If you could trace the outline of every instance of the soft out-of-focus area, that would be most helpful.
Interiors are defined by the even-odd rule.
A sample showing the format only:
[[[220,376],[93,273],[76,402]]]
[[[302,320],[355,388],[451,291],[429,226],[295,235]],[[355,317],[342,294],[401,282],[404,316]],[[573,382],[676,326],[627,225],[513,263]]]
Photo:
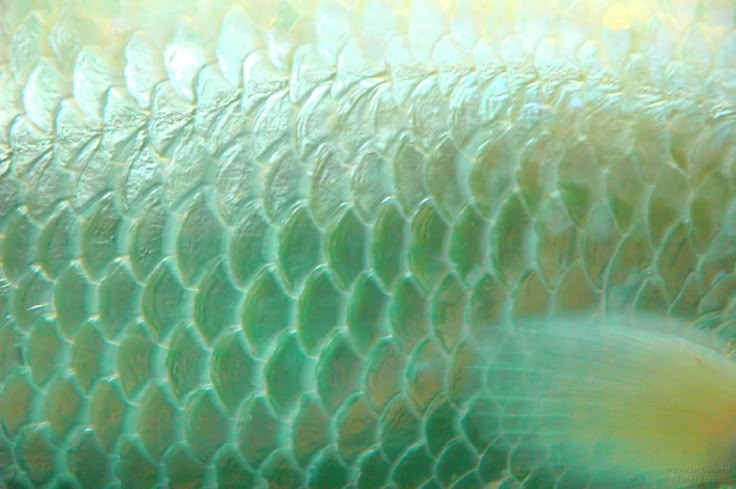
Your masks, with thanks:
[[[724,1],[575,2],[433,1],[20,1],[0,0],[0,480],[12,487],[518,488],[648,487],[731,480],[729,470],[702,477],[704,464],[722,462],[732,375],[725,351],[736,336],[734,292],[736,288],[736,121],[736,41],[734,4]],[[667,411],[667,397],[721,422],[686,426],[698,448],[694,465],[676,455],[674,472],[627,458],[611,470],[603,447],[592,465],[573,464],[538,436],[546,404],[571,391],[564,408],[581,406],[596,392],[601,378],[617,386],[576,434],[587,449],[620,425],[599,423],[604,411],[622,405],[636,392],[645,408],[637,427]],[[590,317],[643,318],[675,329],[602,331]],[[558,369],[514,386],[499,387],[503,368],[543,370],[546,357]],[[688,418],[673,417],[656,425],[659,440],[645,439],[638,446],[689,446],[667,429]],[[513,425],[514,405],[502,393],[517,395],[528,419]],[[567,326],[542,332],[513,328],[530,322]],[[712,336],[713,348],[683,333],[694,328]],[[674,388],[680,377],[699,387],[691,397]],[[565,385],[565,375],[590,365],[590,374]],[[508,332],[509,348],[496,353]]]

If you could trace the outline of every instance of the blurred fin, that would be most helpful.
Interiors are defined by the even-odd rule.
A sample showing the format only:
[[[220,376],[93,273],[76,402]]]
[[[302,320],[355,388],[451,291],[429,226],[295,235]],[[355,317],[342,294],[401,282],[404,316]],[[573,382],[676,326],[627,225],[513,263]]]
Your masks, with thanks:
[[[736,365],[729,359],[725,345],[705,334],[656,318],[629,320],[609,319],[603,321],[572,319],[560,319],[520,325],[492,332],[484,343],[487,347],[487,383],[490,395],[498,407],[498,435],[527,437],[526,443],[548,447],[555,456],[547,463],[617,479],[635,477],[654,487],[670,488],[730,480],[736,437]]]

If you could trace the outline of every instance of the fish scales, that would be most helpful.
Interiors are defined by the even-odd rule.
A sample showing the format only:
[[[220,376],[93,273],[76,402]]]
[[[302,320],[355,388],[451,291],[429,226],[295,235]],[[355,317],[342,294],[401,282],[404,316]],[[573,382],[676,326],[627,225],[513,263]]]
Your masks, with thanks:
[[[539,382],[561,383],[562,373],[546,373],[510,389],[496,385],[508,325],[534,318],[642,316],[691,325],[732,341],[736,250],[734,183],[736,38],[733,4],[726,2],[404,0],[235,2],[195,0],[18,2],[0,1],[0,476],[6,487],[194,487],[293,488],[584,487],[597,476],[595,462],[584,471],[545,461],[539,421],[515,429],[513,411],[502,392],[543,407],[561,399]],[[589,366],[619,387],[640,380],[626,365],[660,376],[664,367],[684,368],[684,380],[709,377],[674,360],[656,367],[621,354],[605,364],[583,345],[599,340],[585,319],[573,319],[570,331],[520,335],[529,345],[508,347],[512,367],[546,368],[523,358],[544,358],[579,372]],[[619,346],[646,356],[649,338],[657,353],[679,355],[672,336],[623,328]],[[728,393],[734,376],[721,343],[696,357],[717,370]],[[633,487],[639,469],[603,481],[604,487]],[[675,480],[670,473],[659,487],[684,487],[712,479]],[[581,396],[599,393],[584,377],[574,385]],[[680,329],[673,336],[696,349]],[[672,471],[692,477],[684,464]]]

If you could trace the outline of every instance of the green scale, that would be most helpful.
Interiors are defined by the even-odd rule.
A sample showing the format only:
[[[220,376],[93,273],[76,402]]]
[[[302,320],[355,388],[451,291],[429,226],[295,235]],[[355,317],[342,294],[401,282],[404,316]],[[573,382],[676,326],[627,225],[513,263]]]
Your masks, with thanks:
[[[736,332],[736,8],[730,1],[490,0],[148,0],[0,0],[0,488],[629,489],[719,488],[736,481],[736,366],[729,357]]]

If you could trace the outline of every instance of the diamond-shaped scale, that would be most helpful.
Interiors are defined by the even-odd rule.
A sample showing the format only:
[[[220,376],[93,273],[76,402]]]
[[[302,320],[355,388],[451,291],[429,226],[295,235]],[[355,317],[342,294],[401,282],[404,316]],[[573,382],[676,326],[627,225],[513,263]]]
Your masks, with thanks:
[[[3,382],[9,374],[24,363],[22,347],[24,341],[22,336],[12,322],[9,321],[0,326],[0,382]],[[3,301],[0,298],[0,303]],[[1,311],[3,306],[0,306]]]
[[[245,284],[266,264],[276,260],[277,252],[277,244],[276,229],[270,225],[262,207],[256,203],[248,205],[244,210],[243,214],[237,226],[230,244],[230,264],[234,278],[241,284]]]
[[[347,323],[351,337],[359,350],[363,352],[368,352],[378,339],[389,335],[387,312],[388,308],[389,296],[381,289],[380,284],[374,275],[364,272],[356,281],[349,300]]]
[[[287,435],[284,425],[273,412],[266,397],[262,395],[251,395],[243,405],[238,414],[239,424],[238,428],[239,432],[238,438],[240,451],[252,467],[259,467],[275,449],[283,445],[284,439]]]
[[[365,268],[367,236],[365,228],[354,212],[351,210],[344,213],[328,232],[326,239],[326,254],[328,263],[342,289],[349,289],[358,275]]]
[[[464,205],[470,200],[469,181],[468,175],[474,163],[472,158],[460,151],[451,139],[447,138],[440,143],[428,162],[428,181],[429,189],[438,212],[444,219],[453,219]]]
[[[186,443],[181,442],[176,444],[167,451],[162,460],[165,473],[172,486],[177,486],[181,487],[190,485],[196,487],[201,487],[204,485],[205,469],[205,465],[201,463],[193,453]]]
[[[260,473],[262,478],[279,487],[305,487],[305,473],[300,470],[295,464],[288,450],[280,450],[273,453],[266,461],[261,468]]]
[[[262,196],[262,173],[264,169],[260,162],[254,159],[248,148],[248,140],[247,136],[239,135],[235,143],[229,146],[220,157],[215,183],[217,208],[224,221],[228,224],[235,224],[247,214],[252,213],[253,208],[261,209],[262,203],[255,199]],[[226,109],[236,120],[236,126],[230,126],[226,118],[218,117],[218,127],[214,130],[219,130],[219,134],[228,137],[232,131],[244,130],[240,120],[243,115],[233,102],[231,108]]]
[[[123,486],[132,488],[141,489],[149,488],[156,485],[159,480],[158,470],[158,466],[151,461],[149,456],[143,443],[137,436],[127,436],[120,441],[120,445],[118,451],[120,459],[116,467],[116,475]]]
[[[136,418],[136,431],[140,439],[142,446],[135,451],[141,452],[140,448],[145,447],[145,451],[157,461],[179,437],[179,431],[178,427],[182,426],[181,422],[182,414],[178,408],[178,404],[165,383],[158,381],[152,381],[146,387],[141,397],[138,408],[138,414]],[[124,447],[123,443],[120,448],[121,453]]]
[[[123,251],[119,248],[123,241],[121,237],[124,229],[124,221],[116,200],[112,195],[107,195],[97,203],[93,212],[87,221],[83,224],[81,234],[81,245],[82,259],[86,269],[92,277],[97,279],[101,278],[110,262]]]
[[[458,344],[450,356],[446,380],[447,384],[447,392],[452,402],[456,405],[461,405],[477,393],[483,385],[482,372],[478,367],[484,365],[482,355],[475,346],[474,342],[470,340],[464,340]]]
[[[373,240],[371,246],[372,263],[376,274],[381,280],[385,287],[389,288],[397,278],[406,268],[407,224],[402,215],[396,202],[388,200],[381,204],[373,230]]]
[[[686,223],[681,223],[674,227],[672,231],[665,236],[662,248],[657,259],[657,268],[663,282],[667,296],[671,300],[679,293],[687,277],[695,267],[697,260],[697,256],[696,252],[693,248],[689,235],[690,229]]]
[[[435,471],[438,479],[444,487],[448,487],[467,473],[474,469],[477,463],[477,457],[473,449],[464,440],[458,439],[450,443],[439,457],[435,467]]]
[[[278,332],[287,328],[291,322],[293,300],[285,291],[281,281],[275,271],[265,268],[258,273],[246,294],[244,301],[242,317],[242,325],[248,339],[256,355],[262,355]]]
[[[199,289],[194,301],[194,318],[200,332],[206,341],[211,344],[221,331],[227,326],[237,323],[237,314],[242,296],[242,291],[236,288],[229,273],[226,262],[223,260],[216,263],[204,276],[200,284]]]
[[[210,367],[210,378],[220,398],[231,414],[235,412],[246,395],[254,389],[254,382],[255,374],[259,369],[258,362],[252,358],[242,331],[237,329],[221,335],[213,346]]]
[[[132,406],[126,402],[119,381],[115,380],[106,380],[98,382],[91,393],[89,415],[91,423],[100,446],[107,453],[111,453],[116,446],[119,436],[126,431],[128,422],[126,418],[130,415]]]
[[[587,221],[592,205],[601,193],[603,189],[602,175],[593,149],[588,141],[583,140],[568,145],[558,166],[557,185],[568,213],[577,227],[583,226]]]
[[[452,350],[465,333],[463,326],[465,322],[465,312],[469,299],[469,293],[459,278],[454,274],[447,274],[437,288],[431,299],[430,312],[431,329],[439,344],[445,352]]]
[[[48,420],[50,425],[52,437],[56,440],[61,440],[74,428],[81,418],[81,413],[85,400],[83,397],[83,393],[77,381],[72,376],[66,377],[57,375],[48,386],[44,400],[44,415]]]
[[[322,238],[321,233],[313,221],[307,208],[300,206],[293,210],[288,217],[279,234],[279,262],[287,286],[290,290],[299,287],[310,271],[320,262],[322,253]]]
[[[116,261],[101,283],[99,289],[99,300],[100,326],[108,338],[117,338],[126,326],[136,320],[140,313],[140,306],[141,288],[132,273],[128,265],[122,261]]]
[[[390,478],[400,487],[414,488],[427,487],[423,484],[433,476],[432,472],[434,460],[427,450],[425,445],[421,444],[410,448],[404,453],[394,467]]]
[[[337,451],[333,446],[320,453],[318,457],[313,463],[311,469],[308,473],[308,481],[309,487],[313,487],[316,489],[322,489],[341,488],[347,486],[349,473],[347,467],[343,464]]]
[[[686,200],[682,197],[689,194],[689,187],[687,177],[682,171],[669,165],[663,165],[662,170],[649,197],[647,218],[649,235],[653,244],[658,245],[670,228],[680,220],[686,208]]]
[[[509,453],[512,448],[504,438],[498,438],[488,446],[481,456],[478,465],[478,472],[481,479],[488,483],[492,481],[497,481],[501,479],[506,475],[507,471]]]
[[[455,426],[456,411],[445,395],[435,398],[427,411],[423,429],[426,440],[427,448],[434,456],[438,455],[444,448],[449,441],[456,437]]]
[[[316,369],[317,390],[324,405],[329,412],[334,412],[343,401],[353,392],[361,370],[362,362],[351,346],[348,337],[343,330],[337,330],[328,341],[319,359]]]
[[[177,237],[176,246],[177,263],[185,284],[192,284],[204,274],[209,262],[224,251],[224,239],[222,226],[217,216],[210,208],[205,196],[200,194],[191,206],[182,224]]]
[[[514,188],[514,170],[518,167],[520,155],[514,147],[514,132],[505,125],[498,125],[488,135],[488,143],[481,147],[476,162],[469,175],[471,192],[478,207],[484,216],[489,217],[496,213],[498,208],[512,196]]]
[[[210,388],[202,388],[194,393],[190,398],[185,409],[184,430],[187,441],[196,455],[201,460],[208,461],[222,444],[229,438],[231,430],[230,422],[225,413],[224,407],[214,391]]]
[[[574,223],[567,213],[564,202],[560,197],[550,196],[540,206],[539,213],[534,225],[537,238],[536,245],[536,260],[543,279],[548,286],[553,287],[558,284],[561,277],[574,259],[576,232]]]
[[[306,279],[298,301],[297,328],[300,340],[309,354],[317,354],[326,337],[338,326],[343,314],[345,297],[338,289],[328,269],[321,265],[313,271]]]
[[[719,172],[714,172],[706,177],[701,185],[694,191],[690,208],[690,217],[693,228],[693,242],[699,250],[704,250],[711,244],[713,239],[722,228],[727,210],[727,204],[733,200],[733,192],[726,177]]]
[[[156,369],[155,359],[162,355],[160,348],[154,341],[148,327],[142,323],[135,323],[128,327],[117,348],[116,363],[116,368],[119,375],[122,389],[128,399],[133,399],[137,397],[141,389],[154,377],[161,374]]]
[[[331,418],[321,405],[320,401],[308,393],[300,397],[299,406],[292,425],[292,443],[294,455],[298,463],[303,466],[310,462],[315,455],[329,443],[331,428]]]
[[[594,309],[599,302],[600,292],[593,287],[588,280],[581,261],[576,261],[562,278],[558,289],[554,298],[554,310],[558,315],[572,314],[589,310]]]
[[[447,267],[446,248],[447,226],[430,201],[426,201],[417,210],[411,224],[411,238],[408,256],[409,267],[413,275],[424,290],[429,290],[443,274]]]
[[[48,425],[42,424],[28,424],[20,431],[16,451],[19,465],[25,471],[28,478],[33,485],[38,486],[42,485],[51,479],[59,468],[58,461],[54,456],[57,447],[52,443]]]
[[[419,343],[409,358],[406,373],[406,385],[409,397],[419,413],[424,414],[431,401],[445,390],[444,380],[447,361],[441,349],[432,339],[427,338]]]
[[[298,202],[305,197],[308,183],[301,160],[291,151],[279,152],[272,160],[269,170],[264,179],[264,210],[270,221],[281,229],[283,221]],[[280,114],[274,114],[273,118],[278,118]],[[254,55],[261,55],[261,53],[254,53]],[[282,100],[280,97],[275,100]]]
[[[182,322],[173,331],[168,347],[168,353],[166,359],[166,366],[172,392],[178,401],[182,402],[189,392],[199,385],[205,383],[207,367],[209,363],[209,355],[195,327]]]
[[[76,264],[72,264],[57,278],[54,296],[54,305],[59,326],[67,337],[71,338],[96,309],[95,298],[97,291],[81,267]]]
[[[162,218],[167,218],[161,212],[166,207],[162,188],[164,162],[163,157],[148,144],[140,148],[135,148],[135,152],[130,156],[122,175],[125,183],[121,197],[123,208],[127,215],[139,217],[138,221],[134,223],[132,239],[129,244],[129,253],[134,264],[138,259],[145,265],[155,264],[160,257],[155,254],[160,244]],[[151,253],[145,254],[147,248]],[[133,144],[138,145],[134,138]]]
[[[531,271],[520,276],[518,282],[512,290],[510,297],[510,301],[512,304],[512,316],[515,318],[520,318],[538,317],[547,314],[553,298],[547,284],[542,279],[539,272]],[[479,333],[483,330],[478,329]]]
[[[528,250],[530,245],[531,221],[523,206],[521,198],[517,194],[513,194],[503,202],[498,210],[498,214],[489,232],[490,260],[501,281],[507,284],[513,282],[529,265],[527,261]]]
[[[635,216],[642,213],[644,197],[646,188],[640,176],[638,162],[629,156],[616,161],[606,174],[606,197],[619,230],[624,233],[629,230]]]
[[[359,474],[357,482],[357,486],[361,489],[376,489],[384,487],[384,483],[388,477],[390,469],[390,463],[388,462],[380,449],[376,449],[368,452],[362,457],[358,463],[358,468]]]
[[[366,222],[373,223],[382,201],[389,196],[392,190],[392,182],[391,169],[386,158],[374,151],[370,151],[360,155],[353,173],[351,188],[356,213]]]
[[[3,240],[1,249],[2,253],[3,271],[6,278],[14,282],[19,282],[22,276],[26,273],[36,254],[36,244],[39,231],[37,227],[26,213],[20,210],[17,210],[8,217],[6,232],[6,238]]]
[[[153,201],[145,209],[142,214],[136,221],[132,230],[128,252],[130,259],[131,266],[137,277],[142,280],[147,278],[164,257],[167,234],[171,225],[171,218],[163,204],[157,201]]]
[[[225,445],[218,453],[214,463],[215,467],[217,482],[220,487],[254,487],[256,483],[256,475],[247,466],[236,446],[232,445]]]
[[[468,409],[463,416],[461,421],[461,425],[466,438],[478,451],[484,450],[497,439],[501,431],[499,422],[501,414],[497,405],[492,399],[486,398],[478,398],[473,400]]]
[[[347,200],[349,180],[349,166],[345,164],[339,151],[334,150],[330,144],[324,144],[318,149],[313,157],[316,162],[312,179],[309,198],[309,207],[317,225],[324,229],[340,215],[341,207]],[[311,124],[315,126],[309,129],[310,134],[309,143],[319,141],[322,131],[329,128],[330,122],[328,118],[321,116],[320,112],[330,114],[334,114],[334,100],[329,91],[325,91],[325,95],[321,98],[319,92],[328,86],[323,86],[315,91],[300,112],[297,122],[297,139],[304,127],[301,123]],[[304,153],[312,144],[301,144],[301,149]],[[332,136],[332,131],[327,130],[324,134],[328,137]],[[306,142],[303,138],[298,144]]]
[[[29,330],[38,319],[48,314],[51,308],[53,289],[52,283],[44,277],[43,273],[36,269],[32,268],[25,275],[18,285],[12,297],[11,310],[13,317],[18,325],[25,330]]]
[[[617,231],[613,213],[606,202],[599,202],[592,210],[587,226],[580,236],[579,243],[580,254],[583,260],[584,268],[589,281],[596,287],[601,287],[604,280],[604,274],[621,239]]]
[[[93,430],[89,429],[85,429],[78,433],[71,442],[67,454],[67,463],[69,468],[69,472],[74,476],[82,487],[93,489],[101,489],[109,483],[112,477],[112,465],[109,456],[105,454],[98,442]]]
[[[27,361],[30,367],[34,383],[38,386],[43,386],[59,368],[64,365],[69,348],[68,344],[63,338],[56,323],[46,319],[40,319],[35,325],[26,344],[27,352]]]
[[[4,389],[0,394],[0,418],[2,418],[5,429],[11,437],[15,437],[20,429],[29,421],[40,397],[38,392],[33,385],[30,373],[24,370],[20,370],[13,373],[7,377],[3,385]]]
[[[346,462],[351,463],[365,451],[378,443],[379,419],[372,409],[364,394],[355,393],[342,406],[336,417],[336,422],[338,433],[337,443],[340,455]]]
[[[420,339],[424,337],[429,331],[428,301],[420,285],[412,276],[408,275],[400,279],[393,294],[388,313],[391,326],[398,345],[406,352],[411,351]]]
[[[142,313],[157,339],[166,335],[171,327],[188,317],[191,306],[191,293],[183,285],[171,260],[165,260],[158,265],[146,283],[142,298]]]
[[[488,250],[487,239],[488,225],[474,206],[468,204],[459,214],[450,232],[448,251],[448,256],[456,271],[464,280],[473,281],[482,273]]]
[[[276,412],[283,415],[294,408],[299,397],[307,388],[309,379],[314,368],[313,363],[304,352],[298,340],[296,333],[282,335],[276,348],[264,366],[264,374],[268,396]]]
[[[378,342],[372,349],[367,358],[365,387],[366,393],[375,411],[382,412],[386,404],[403,389],[402,375],[404,371],[405,359],[392,339],[387,338]]]
[[[420,430],[421,424],[413,409],[409,400],[403,395],[397,395],[391,400],[383,411],[380,421],[381,429],[380,439],[383,452],[388,460],[396,461],[403,452],[416,441],[421,437]]]
[[[405,215],[412,215],[415,209],[418,205],[426,196],[427,191],[425,185],[426,163],[426,155],[418,144],[407,137],[402,140],[393,158],[393,170],[397,196]]]
[[[110,374],[114,369],[114,346],[106,341],[98,325],[93,321],[88,321],[80,327],[74,338],[71,355],[71,366],[80,385],[84,392],[88,392],[98,379]]]

